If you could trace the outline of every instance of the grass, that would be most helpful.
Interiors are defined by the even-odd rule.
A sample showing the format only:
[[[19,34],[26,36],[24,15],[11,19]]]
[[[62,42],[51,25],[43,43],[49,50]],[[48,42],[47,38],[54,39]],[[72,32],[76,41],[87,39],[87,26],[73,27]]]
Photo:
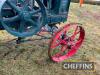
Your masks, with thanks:
[[[15,38],[15,37],[9,34],[5,31],[0,31],[0,75],[98,75],[100,74],[100,70],[98,66],[100,66],[99,62],[100,60],[100,24],[100,6],[92,5],[84,5],[80,9],[79,4],[75,3],[72,3],[70,8],[68,22],[66,23],[72,22],[84,24],[81,26],[83,26],[86,32],[85,40],[83,44],[79,50],[78,50],[77,54],[72,57],[71,58],[64,61],[65,62],[69,62],[86,61],[91,61],[96,62],[96,67],[94,72],[89,71],[85,71],[71,70],[72,71],[67,70],[63,70],[62,67],[62,63],[55,63],[51,61],[48,57],[48,44],[46,44],[50,41],[45,39],[41,40],[36,40],[29,42],[24,43],[20,45],[16,45],[15,42],[15,40],[11,41],[9,41]],[[33,36],[32,39],[37,38],[36,36]]]

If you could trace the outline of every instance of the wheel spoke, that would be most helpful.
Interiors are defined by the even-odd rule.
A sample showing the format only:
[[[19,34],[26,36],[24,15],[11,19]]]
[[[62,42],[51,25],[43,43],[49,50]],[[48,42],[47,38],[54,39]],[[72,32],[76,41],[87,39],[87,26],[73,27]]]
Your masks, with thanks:
[[[33,26],[35,27],[39,25],[36,24],[38,23],[32,20],[33,19],[28,19],[28,23],[29,21],[32,25]]]
[[[29,4],[29,0],[25,0],[22,2],[23,8],[23,10],[26,11],[30,8],[27,6],[29,6],[28,2]]]
[[[77,26],[72,36],[71,35],[71,40],[74,40],[75,36],[80,33],[80,30],[78,30],[78,26]]]
[[[75,41],[70,41],[70,45],[75,45]]]
[[[8,5],[19,13],[20,11],[20,10],[16,5],[11,2],[12,1],[7,0],[6,2]]]
[[[61,52],[64,52],[66,50],[66,46],[64,45],[62,45],[61,50]]]
[[[21,20],[20,25],[18,29],[19,32],[21,33],[25,31],[25,23],[26,22],[22,21]]]
[[[54,55],[53,56],[53,57],[57,57],[61,56],[64,51],[66,50],[66,46],[64,45],[62,45],[61,48],[60,52],[59,52]]]
[[[50,47],[53,49],[56,48],[56,47],[61,45],[61,43],[59,41],[58,43],[56,42],[57,43]]]
[[[19,15],[16,16],[8,18],[4,18],[3,21],[6,22],[11,22],[18,21],[20,19],[19,16]]]
[[[61,41],[62,41],[61,37],[59,37],[58,40]]]
[[[26,4],[23,6],[23,10],[26,11],[29,9],[28,4]]]
[[[78,25],[75,29],[75,30],[73,35],[77,33],[78,27]]]
[[[67,32],[65,29],[64,34],[66,37],[66,32]]]
[[[32,15],[34,15],[42,11],[40,9],[36,10],[32,9],[34,10],[29,13]]]

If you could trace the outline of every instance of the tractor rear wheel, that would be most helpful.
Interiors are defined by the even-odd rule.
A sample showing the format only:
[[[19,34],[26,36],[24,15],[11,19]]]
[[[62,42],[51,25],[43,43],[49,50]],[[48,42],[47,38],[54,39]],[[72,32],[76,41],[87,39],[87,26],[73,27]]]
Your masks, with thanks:
[[[35,3],[33,8],[32,6],[31,8],[30,3],[31,0],[23,0],[20,4],[20,5],[17,4],[12,2],[11,0],[4,0],[0,1],[0,21],[2,24],[2,25],[5,29],[6,30],[13,35],[19,37],[26,37],[31,36],[35,34],[40,31],[41,27],[46,24],[44,23],[46,19],[46,13],[45,8],[41,1],[39,0],[35,0],[36,5]],[[15,15],[10,17],[5,15],[6,16],[4,16],[1,14],[6,12],[7,11],[3,12],[3,8],[8,8],[12,9],[15,13]],[[4,6],[7,5],[7,7]]]

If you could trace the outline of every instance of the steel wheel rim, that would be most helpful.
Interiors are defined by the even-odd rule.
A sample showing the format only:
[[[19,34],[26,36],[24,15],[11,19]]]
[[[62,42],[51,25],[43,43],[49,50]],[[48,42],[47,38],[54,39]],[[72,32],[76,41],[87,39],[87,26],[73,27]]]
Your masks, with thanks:
[[[71,51],[69,51],[64,55],[59,55],[59,52],[58,55],[60,56],[56,57],[58,56],[52,56],[51,51],[55,50],[53,49],[53,45],[56,41],[59,36],[60,36],[63,31],[68,31],[70,28],[71,27],[79,25],[77,23],[73,23],[71,24],[66,25],[57,32],[56,32],[54,37],[53,37],[51,42],[50,45],[49,49],[48,54],[51,60],[53,60],[55,62],[60,62],[66,59],[68,59],[68,58],[73,56],[77,51],[82,44],[84,39],[85,33],[84,29],[80,26],[78,26],[80,29],[81,30],[80,33],[78,42],[74,45],[76,46],[74,46],[69,50]],[[56,47],[56,46],[55,45],[55,47]],[[55,55],[56,55],[56,54],[55,53]]]
[[[40,11],[42,18],[41,22],[39,22],[35,24],[37,25],[37,27],[36,26],[33,26],[33,30],[32,31],[29,30],[29,31],[26,31],[27,30],[23,31],[23,33],[22,32],[19,32],[16,30],[16,27],[14,31],[13,29],[11,29],[7,24],[5,24],[5,22],[4,22],[3,18],[2,18],[1,13],[0,13],[0,18],[2,19],[0,20],[2,24],[3,27],[10,33],[13,35],[18,37],[28,37],[28,36],[31,36],[37,33],[41,28],[43,25],[45,25],[44,21],[45,22],[46,19],[46,12],[45,12],[45,8],[44,5],[41,2],[40,0],[36,0],[39,5],[41,9],[41,12]],[[0,12],[1,12],[1,9],[3,5],[7,0],[4,1],[3,4],[0,6],[1,8],[0,8]],[[11,20],[15,19],[15,18],[20,19],[18,18],[20,16],[20,13],[19,16],[16,16],[12,19]],[[32,20],[31,21],[27,21],[27,22],[30,22],[32,24]],[[24,24],[26,25],[25,23],[26,23],[25,21]],[[17,10],[19,12],[20,10]],[[32,14],[32,12],[29,13]],[[21,30],[22,30],[22,27]],[[39,23],[39,24],[38,23]],[[29,25],[28,25],[29,26]],[[32,26],[32,25],[31,25]],[[28,27],[27,27],[28,28]],[[16,31],[15,30],[16,30]]]

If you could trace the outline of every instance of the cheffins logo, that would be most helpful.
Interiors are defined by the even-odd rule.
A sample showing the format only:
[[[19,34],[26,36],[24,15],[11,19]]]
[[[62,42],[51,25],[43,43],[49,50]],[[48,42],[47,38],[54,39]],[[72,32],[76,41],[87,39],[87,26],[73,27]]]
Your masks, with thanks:
[[[64,63],[63,64],[63,69],[70,70],[94,70],[94,63],[92,62],[66,62]]]

